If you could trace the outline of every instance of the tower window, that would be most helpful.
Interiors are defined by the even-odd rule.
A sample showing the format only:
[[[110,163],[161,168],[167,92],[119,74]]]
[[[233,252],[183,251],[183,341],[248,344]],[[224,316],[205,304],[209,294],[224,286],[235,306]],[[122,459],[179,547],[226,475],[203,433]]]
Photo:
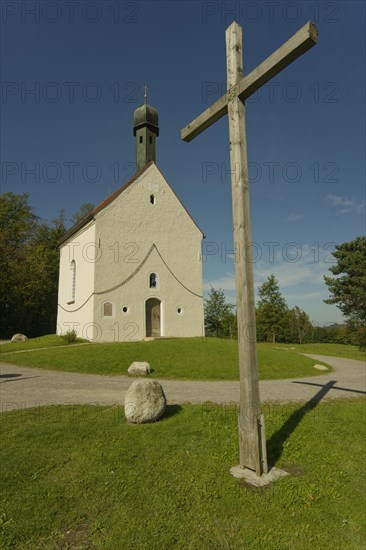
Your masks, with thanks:
[[[150,136],[149,139],[150,144],[152,144],[153,143],[152,136]]]
[[[141,143],[143,143],[143,136],[140,136],[139,141]]]
[[[158,289],[158,283],[159,283],[157,274],[155,273],[151,273],[149,276],[149,288],[152,289]]]
[[[150,196],[150,202],[151,204],[155,204],[156,201],[155,196],[156,195],[152,194]]]
[[[177,309],[177,313],[178,315],[182,315],[183,313],[183,309],[182,307],[178,307]]]

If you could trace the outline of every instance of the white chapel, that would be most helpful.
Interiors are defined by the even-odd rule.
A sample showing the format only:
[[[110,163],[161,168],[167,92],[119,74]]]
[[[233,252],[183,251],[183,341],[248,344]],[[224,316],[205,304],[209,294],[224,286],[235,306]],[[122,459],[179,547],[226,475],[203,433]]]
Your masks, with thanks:
[[[146,92],[144,104],[135,110],[133,131],[136,139],[136,174],[128,181],[64,234],[60,246],[60,258],[57,333],[62,334],[74,329],[78,336],[89,340],[102,342],[142,340],[146,338],[200,336],[204,334],[204,317],[203,310],[201,245],[204,235],[181,202],[156,164],[156,139],[159,135],[158,112],[147,104]]]

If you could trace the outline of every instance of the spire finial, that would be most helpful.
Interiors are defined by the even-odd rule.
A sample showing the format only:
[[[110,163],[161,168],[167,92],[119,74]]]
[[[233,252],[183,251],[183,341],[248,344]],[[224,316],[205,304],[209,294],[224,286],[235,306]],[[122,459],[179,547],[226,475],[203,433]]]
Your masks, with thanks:
[[[144,103],[147,104],[147,95],[148,89],[146,84],[144,87]]]

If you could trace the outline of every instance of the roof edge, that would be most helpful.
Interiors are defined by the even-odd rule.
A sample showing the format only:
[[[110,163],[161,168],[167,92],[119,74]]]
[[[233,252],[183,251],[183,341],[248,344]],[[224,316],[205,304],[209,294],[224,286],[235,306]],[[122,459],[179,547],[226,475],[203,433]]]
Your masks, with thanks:
[[[90,212],[85,216],[76,224],[66,231],[59,241],[59,247],[61,245],[90,221],[95,218],[96,215],[115,199],[151,166],[154,165],[157,169],[184,209],[202,235],[203,240],[205,238],[205,234],[193,218],[162,172],[155,162],[152,160],[143,167],[143,168],[119,188],[98,205]]]
[[[94,219],[95,215],[116,198],[130,185],[141,175],[155,162],[151,161],[147,164],[138,172],[131,178],[99,204],[79,221],[68,230],[64,234],[59,241],[59,247],[74,234],[78,231],[92,219]]]
[[[174,190],[172,186],[171,186],[166,178],[163,173],[157,165],[155,163],[155,165],[157,169],[160,173],[171,190],[186,212],[202,235],[203,240],[205,238],[205,234],[191,215],[177,194]]]
[[[69,230],[67,230],[64,234],[59,240],[58,244],[60,246],[74,234],[80,230],[82,228],[90,221],[95,218],[94,217],[91,210],[87,215],[86,215],[78,222],[72,226]]]

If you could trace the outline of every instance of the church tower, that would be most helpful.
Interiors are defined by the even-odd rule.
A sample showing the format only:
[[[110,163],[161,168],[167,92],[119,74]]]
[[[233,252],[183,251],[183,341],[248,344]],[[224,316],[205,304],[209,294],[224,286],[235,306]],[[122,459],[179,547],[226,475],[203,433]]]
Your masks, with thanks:
[[[133,132],[136,137],[136,172],[141,171],[145,165],[152,161],[156,162],[156,139],[159,134],[158,117],[158,113],[156,109],[147,104],[147,88],[145,85],[144,104],[136,109],[134,113],[133,126]]]

